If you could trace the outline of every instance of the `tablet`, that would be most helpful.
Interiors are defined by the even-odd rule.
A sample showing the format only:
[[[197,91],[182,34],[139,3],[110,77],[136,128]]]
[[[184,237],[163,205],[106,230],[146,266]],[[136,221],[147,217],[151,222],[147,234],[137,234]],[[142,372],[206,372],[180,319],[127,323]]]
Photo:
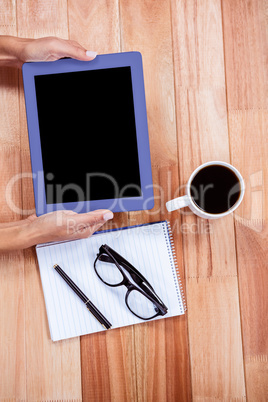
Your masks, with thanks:
[[[150,209],[154,206],[153,189],[142,62],[141,54],[137,52],[128,52],[115,54],[99,55],[92,61],[87,62],[70,59],[63,59],[52,62],[25,63],[22,68],[30,149],[36,212],[38,216],[56,210],[64,209],[85,212],[101,208],[109,209],[115,212]]]

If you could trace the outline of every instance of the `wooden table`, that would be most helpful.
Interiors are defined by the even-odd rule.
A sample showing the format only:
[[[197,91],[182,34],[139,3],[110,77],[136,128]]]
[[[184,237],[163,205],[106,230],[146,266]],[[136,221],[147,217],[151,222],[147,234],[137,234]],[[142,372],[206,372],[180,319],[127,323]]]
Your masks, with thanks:
[[[171,222],[179,265],[186,294],[188,311],[186,315],[54,343],[50,339],[40,277],[34,249],[0,255],[0,401],[160,401],[268,401],[268,340],[267,331],[268,301],[267,293],[268,273],[265,257],[267,241],[267,143],[265,130],[267,122],[267,32],[264,0],[95,0],[2,0],[0,6],[0,33],[34,38],[51,35],[77,40],[88,49],[103,53],[138,50],[143,56],[147,108],[156,206],[152,211],[116,214],[113,225],[122,226],[168,218]],[[34,206],[24,99],[21,71],[14,69],[0,69],[0,122],[1,222],[7,222],[21,219],[21,209],[27,214]],[[200,164],[210,160],[221,160],[233,163],[245,177],[246,191],[244,201],[234,215],[215,221],[201,220],[188,212],[167,214],[165,201],[183,193],[183,187],[192,171]],[[6,194],[7,184],[21,172],[25,173],[23,180],[14,180],[12,192]]]

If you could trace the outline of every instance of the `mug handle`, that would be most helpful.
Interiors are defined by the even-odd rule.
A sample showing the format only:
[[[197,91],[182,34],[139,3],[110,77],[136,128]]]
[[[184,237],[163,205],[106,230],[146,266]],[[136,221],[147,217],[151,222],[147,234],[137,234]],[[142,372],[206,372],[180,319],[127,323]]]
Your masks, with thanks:
[[[190,205],[190,197],[187,195],[180,197],[174,199],[167,202],[166,203],[166,207],[169,212],[182,208],[186,207]]]

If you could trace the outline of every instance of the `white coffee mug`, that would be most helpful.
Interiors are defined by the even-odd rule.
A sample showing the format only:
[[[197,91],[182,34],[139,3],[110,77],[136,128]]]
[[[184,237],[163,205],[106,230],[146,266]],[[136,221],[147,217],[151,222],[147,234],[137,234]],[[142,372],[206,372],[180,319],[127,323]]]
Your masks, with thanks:
[[[189,179],[186,186],[186,195],[171,200],[166,203],[166,207],[169,212],[188,206],[195,214],[203,218],[208,219],[215,219],[223,217],[233,212],[240,204],[243,198],[245,190],[245,185],[242,176],[238,170],[234,167],[228,163],[220,161],[212,161],[203,164],[194,170]],[[197,174],[199,172],[206,167],[211,165],[222,166],[227,168],[231,170],[235,175],[240,185],[240,191],[239,196],[237,200],[232,207],[221,213],[211,213],[207,212],[197,205],[191,195],[191,185],[193,180]]]

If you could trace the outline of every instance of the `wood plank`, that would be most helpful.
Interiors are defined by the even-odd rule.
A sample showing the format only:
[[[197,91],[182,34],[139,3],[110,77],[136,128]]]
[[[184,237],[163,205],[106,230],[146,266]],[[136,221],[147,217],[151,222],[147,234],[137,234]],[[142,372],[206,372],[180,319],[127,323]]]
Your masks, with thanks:
[[[179,267],[183,274],[182,248],[180,228],[180,221],[176,215],[168,215],[164,204],[179,185],[178,176],[176,132],[172,46],[172,40],[170,18],[170,5],[168,0],[159,2],[151,1],[144,2],[140,0],[135,3],[125,0],[120,2],[122,51],[140,51],[143,58],[146,100],[155,197],[156,201],[155,206],[152,211],[139,212],[130,214],[130,223],[133,224],[169,218],[171,222]],[[158,401],[175,400],[191,400],[191,390],[187,330],[187,315],[155,322],[147,323],[134,327],[136,352],[137,390],[137,400],[154,400]]]
[[[16,35],[17,30],[16,19],[16,5],[14,0],[13,1],[7,0],[3,0],[2,2],[1,0],[0,11],[0,34],[3,35]]]
[[[110,331],[109,336],[105,333],[93,334],[81,338],[82,374],[84,400],[103,401],[113,400],[118,401],[135,400],[135,382],[136,374],[134,370],[130,376],[129,372],[135,368],[133,363],[134,359],[133,330],[131,326],[127,331],[117,330]]]
[[[2,171],[1,169],[2,175],[0,185],[0,199],[1,221],[6,222],[19,220],[21,216],[21,180],[14,175],[19,175],[21,171],[19,123],[19,108],[18,85],[18,71],[15,69],[5,68],[1,67],[0,70],[0,119],[1,123],[0,130],[0,143],[2,155],[1,163]]]
[[[23,252],[15,252],[7,254],[0,254],[0,320],[1,324],[0,331],[0,368],[1,372],[0,383],[0,396],[1,400],[25,400],[26,396],[26,365],[25,342],[25,317],[24,310],[25,304],[24,281],[23,256]]]
[[[193,399],[218,398],[225,400],[233,398],[241,398],[245,397],[242,346],[239,307],[236,258],[234,227],[232,215],[222,219],[207,222],[187,212],[181,211],[182,221],[185,226],[183,236],[185,267],[186,271],[190,346],[192,374]],[[225,101],[223,95],[224,90],[214,89],[193,89],[177,88],[179,134],[184,145],[181,157],[181,175],[185,174],[185,182],[187,181],[191,171],[201,163],[211,160],[229,160],[229,150],[227,124],[227,114],[224,110]],[[207,331],[202,333],[196,330],[198,315],[203,314],[200,310],[200,300],[203,296],[206,310]],[[217,312],[222,312],[222,305],[230,306],[229,319]],[[207,377],[207,371],[211,371],[209,387],[205,387],[202,378]],[[236,369],[236,377],[231,377],[226,369],[227,365]],[[233,343],[223,349],[221,345],[228,345],[230,330],[233,338]],[[196,345],[202,345],[203,356],[201,360]],[[212,279],[216,279],[214,285],[209,286]],[[232,306],[228,305],[230,296],[233,302]],[[197,144],[198,154],[192,144]],[[221,299],[216,295],[221,291]],[[220,100],[224,102],[220,108]],[[214,358],[217,349],[217,359]],[[218,377],[219,372],[224,375]],[[208,288],[210,293],[208,297]]]
[[[265,256],[267,252],[267,186],[268,182],[266,164],[268,155],[267,142],[267,62],[266,58],[268,41],[267,28],[266,2],[261,0],[245,2],[233,2],[229,1],[222,2],[227,87],[230,142],[232,162],[242,173],[244,177],[247,191],[243,202],[235,214],[238,270],[244,353],[247,396],[249,400],[263,401],[267,399],[268,391],[268,365],[267,320],[268,298],[265,286],[267,282],[267,264]]]
[[[99,54],[104,53],[116,52],[120,51],[120,38],[119,15],[119,10],[118,1],[113,0],[108,2],[101,0],[97,2],[92,1],[74,0],[70,0],[68,3],[68,12],[69,34],[70,39],[77,41],[88,50],[96,51]]]
[[[174,109],[174,84],[172,50],[172,44],[170,20],[170,13],[168,1],[163,1],[162,3],[149,1],[144,4],[140,1],[134,3],[124,0],[120,4],[121,26],[122,51],[140,51],[143,58],[143,63],[147,111],[150,143],[151,157],[153,166],[165,166],[177,163],[177,154],[176,149],[177,145],[175,132],[176,128]]]
[[[267,23],[267,2],[264,0],[252,0],[245,2],[241,0],[234,1],[230,0],[222,0],[223,22],[224,46],[226,69],[226,74],[228,105],[228,110],[259,108],[268,108],[268,87],[267,50],[268,46]]]
[[[17,10],[18,32],[18,37],[35,38],[50,36],[56,36],[64,39],[68,39],[67,9],[67,4],[66,0],[37,0],[39,1],[31,0],[22,0],[17,3]]]
[[[224,60],[222,38],[222,25],[219,19],[221,12],[221,6],[220,1],[211,0],[199,1],[171,0],[172,18],[173,22],[172,26],[173,34],[174,60],[174,64],[180,67],[175,72],[176,85],[188,87],[224,87]]]
[[[136,388],[136,380],[134,348],[134,338],[132,326],[120,329],[113,330],[103,334],[94,334],[81,337],[81,354],[83,399],[88,400],[101,401],[105,400],[120,401],[130,401],[135,400]],[[70,39],[75,40],[82,44],[86,49],[97,51],[98,54],[105,53],[111,53],[120,51],[120,34],[118,1],[114,0],[109,2],[103,0],[96,2],[75,1],[68,2],[68,18]],[[109,222],[109,228],[116,228],[128,225],[128,217],[127,213],[116,213],[112,222]],[[89,94],[89,96],[94,96],[94,94]]]
[[[218,277],[214,276],[209,278],[205,277],[192,277],[187,280],[188,303],[189,313],[190,347],[191,355],[193,394],[193,400],[202,401],[210,401],[214,399],[222,401],[240,401],[245,400],[243,377],[243,359],[241,355],[241,333],[240,322],[237,318],[239,315],[239,304],[237,288],[237,280],[236,276],[224,276]],[[197,335],[190,334],[193,330]]]
[[[245,390],[238,290],[235,241],[233,218],[229,216],[223,219],[205,222],[185,209],[180,212],[185,229],[183,234],[184,256],[186,274],[189,326],[189,334],[192,382],[192,394],[194,400],[244,400]],[[174,54],[174,68],[175,72],[179,162],[181,183],[186,183],[192,171],[199,165],[210,160],[230,161],[229,149],[224,69],[221,5],[219,0],[201,2],[191,1],[176,2],[171,0]]]
[[[247,394],[248,400],[266,401],[268,393],[268,339],[267,335],[268,321],[268,306],[267,283],[268,279],[267,250],[268,230],[267,226],[268,208],[268,194],[267,190],[268,180],[266,164],[268,157],[267,134],[268,111],[257,110],[229,111],[229,124],[232,154],[232,161],[243,174],[246,185],[245,199],[235,214],[236,226],[237,258],[238,264],[240,299],[242,323]],[[240,152],[235,152],[236,148],[240,148]]]
[[[25,305],[24,288],[24,268],[22,251],[11,253],[0,253],[0,354],[0,400],[24,400],[26,396],[26,372],[25,335],[25,320],[24,309]],[[0,220],[7,223],[13,221],[19,220],[22,205],[21,194],[21,182],[17,180],[7,194],[7,186],[21,171],[20,148],[19,121],[18,74],[17,69],[0,68],[0,170],[1,174],[0,187]],[[16,35],[16,12],[15,3],[5,0],[0,3],[0,35]]]
[[[25,269],[25,318],[27,323],[26,340],[27,370],[27,399],[36,401],[53,400],[69,400],[82,401],[80,348],[80,338],[74,338],[67,341],[53,343],[50,339],[46,312],[39,270],[34,247],[24,251]],[[38,1],[26,0],[17,3],[18,27],[18,37],[29,37],[58,36],[62,38],[68,38],[67,8],[67,1]],[[24,98],[22,79],[20,74],[20,111],[22,172],[31,173],[31,169]],[[23,179],[23,209],[29,213],[34,209],[34,201],[32,183],[31,179]]]

